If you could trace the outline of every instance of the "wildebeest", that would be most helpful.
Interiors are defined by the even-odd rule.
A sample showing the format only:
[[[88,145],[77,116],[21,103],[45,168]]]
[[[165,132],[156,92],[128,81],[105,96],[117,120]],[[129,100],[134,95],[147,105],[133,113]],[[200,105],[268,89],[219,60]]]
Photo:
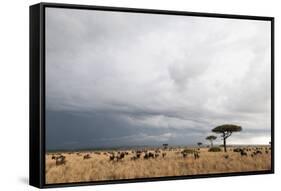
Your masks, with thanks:
[[[257,155],[262,154],[262,151],[258,150],[254,151],[251,155],[251,157],[253,157]]]
[[[166,154],[164,151],[162,154],[162,158],[165,158]]]
[[[141,154],[142,153],[137,153],[136,156],[138,158],[140,158]]]
[[[150,152],[148,153],[149,157],[155,158],[154,157],[156,156],[152,153]]]
[[[199,159],[200,157],[198,152],[194,152],[194,159]]]
[[[122,160],[125,156],[125,153],[123,152],[119,152],[119,153],[116,157],[117,161],[118,161]]]
[[[154,158],[154,154],[150,152],[146,153],[145,152],[144,159]]]
[[[254,155],[261,154],[262,154],[262,151],[258,150],[254,152]]]
[[[92,158],[91,157],[90,154],[87,154],[83,156],[83,160],[88,159]]]
[[[241,150],[240,153],[241,156],[247,156],[247,153],[243,150]]]
[[[66,163],[65,156],[61,155],[57,157],[56,157],[55,161],[56,159],[56,163],[57,167],[59,165],[64,165]]]
[[[224,158],[227,159],[229,158],[229,155],[224,155]]]
[[[110,155],[109,158],[110,161],[113,161],[115,159],[115,155]]]

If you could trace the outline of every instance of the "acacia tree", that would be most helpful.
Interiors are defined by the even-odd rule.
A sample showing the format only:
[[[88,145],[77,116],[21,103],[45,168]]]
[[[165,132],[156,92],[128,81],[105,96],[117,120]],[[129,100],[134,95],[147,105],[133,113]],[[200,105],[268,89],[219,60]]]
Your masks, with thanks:
[[[233,132],[237,132],[242,131],[242,127],[240,126],[235,125],[231,124],[225,124],[223,125],[215,127],[217,128],[212,129],[212,132],[223,134],[221,135],[223,142],[224,148],[224,152],[226,152],[226,139],[231,136]]]
[[[207,136],[206,139],[206,140],[210,141],[211,145],[212,148],[213,146],[213,139],[214,141],[217,137],[213,135],[209,135],[211,136]]]

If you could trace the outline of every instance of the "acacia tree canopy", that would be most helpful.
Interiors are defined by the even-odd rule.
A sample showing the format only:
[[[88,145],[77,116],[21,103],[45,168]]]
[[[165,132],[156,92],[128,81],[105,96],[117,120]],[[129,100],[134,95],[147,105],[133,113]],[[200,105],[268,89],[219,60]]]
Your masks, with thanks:
[[[242,131],[242,127],[237,125],[229,124],[226,124],[218,126],[216,128],[212,129],[212,132],[219,133],[223,134],[221,135],[223,140],[224,146],[224,150],[226,153],[226,140],[233,132],[237,132]]]
[[[213,139],[214,141],[217,137],[213,135],[209,135],[211,136],[207,136],[206,139],[207,140],[209,140],[211,144],[211,147],[213,147]]]
[[[232,132],[230,133],[234,132],[238,132],[242,130],[242,127],[240,126],[230,124],[226,124],[224,125],[218,126],[212,130],[213,132],[217,133]]]

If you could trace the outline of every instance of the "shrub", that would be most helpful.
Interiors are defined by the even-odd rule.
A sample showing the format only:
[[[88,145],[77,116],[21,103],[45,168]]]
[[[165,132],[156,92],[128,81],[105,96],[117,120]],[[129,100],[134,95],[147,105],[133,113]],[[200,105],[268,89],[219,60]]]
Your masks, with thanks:
[[[213,147],[208,150],[210,152],[221,152],[222,151],[220,147]]]
[[[182,152],[182,153],[191,154],[195,153],[195,150],[191,149],[184,149]]]

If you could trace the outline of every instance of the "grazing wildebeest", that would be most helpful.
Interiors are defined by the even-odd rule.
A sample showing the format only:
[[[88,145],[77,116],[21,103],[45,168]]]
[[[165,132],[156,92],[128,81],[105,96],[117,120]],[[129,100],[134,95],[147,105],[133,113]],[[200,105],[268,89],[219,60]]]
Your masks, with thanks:
[[[110,161],[114,161],[115,157],[114,153],[113,155],[110,155],[109,158]]]
[[[229,158],[229,155],[224,155],[224,158],[227,159]]]
[[[65,156],[61,155],[57,157],[56,157],[55,161],[56,159],[56,165],[64,165],[66,163]]]
[[[157,153],[155,153],[155,158],[159,157],[159,154]]]
[[[55,160],[56,158],[53,154],[52,156],[52,160]]]
[[[162,158],[165,158],[166,157],[166,153],[164,151],[162,154]]]
[[[198,152],[194,152],[194,159],[199,159],[200,157]]]
[[[145,153],[144,158],[145,159],[154,158],[154,154],[150,152],[146,152],[148,153]]]
[[[92,158],[91,157],[90,154],[87,154],[83,156],[83,160],[88,159]]]
[[[149,157],[154,158],[154,154],[150,152],[148,153]]]
[[[241,156],[247,156],[247,153],[243,150],[241,150],[240,153]]]
[[[121,152],[120,151],[116,158],[118,162],[119,161],[121,160],[125,157],[125,153]]]
[[[141,154],[142,153],[137,153],[136,156],[138,158],[140,158]]]

